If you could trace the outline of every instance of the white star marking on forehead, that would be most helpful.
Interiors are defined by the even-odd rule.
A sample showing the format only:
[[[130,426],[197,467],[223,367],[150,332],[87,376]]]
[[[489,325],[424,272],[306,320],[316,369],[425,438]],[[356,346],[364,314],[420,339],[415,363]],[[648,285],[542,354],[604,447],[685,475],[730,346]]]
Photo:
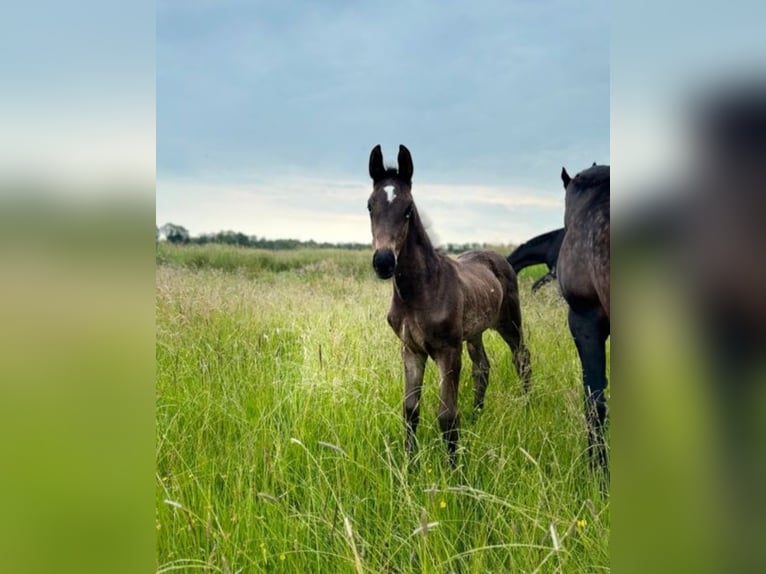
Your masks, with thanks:
[[[394,200],[396,187],[393,185],[385,185],[382,189],[386,192],[389,203],[390,203]]]

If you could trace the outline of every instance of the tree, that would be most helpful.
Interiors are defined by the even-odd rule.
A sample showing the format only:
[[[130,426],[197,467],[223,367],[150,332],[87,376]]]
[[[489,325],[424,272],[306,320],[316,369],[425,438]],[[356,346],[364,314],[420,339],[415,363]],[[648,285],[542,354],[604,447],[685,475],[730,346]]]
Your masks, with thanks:
[[[185,227],[171,223],[167,223],[161,227],[159,231],[160,239],[164,237],[168,242],[175,243],[188,243],[190,238],[190,233]]]

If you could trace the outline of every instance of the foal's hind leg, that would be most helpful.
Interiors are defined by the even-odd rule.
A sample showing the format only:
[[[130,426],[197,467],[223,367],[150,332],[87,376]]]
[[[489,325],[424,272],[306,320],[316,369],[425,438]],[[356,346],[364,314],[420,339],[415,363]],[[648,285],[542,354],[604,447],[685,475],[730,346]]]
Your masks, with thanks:
[[[408,453],[412,453],[416,445],[416,432],[419,421],[421,392],[427,355],[414,352],[405,345],[402,346],[402,355],[405,372],[405,394],[403,404],[403,412],[405,424],[405,448]]]
[[[446,347],[438,350],[432,355],[439,368],[441,377],[440,402],[438,417],[440,428],[448,449],[449,459],[452,466],[456,466],[456,454],[459,432],[459,417],[457,407],[458,389],[461,365],[462,344],[459,340],[456,346]]]
[[[522,382],[522,388],[525,393],[529,391],[531,384],[531,373],[530,354],[523,340],[523,334],[521,324],[521,314],[519,306],[507,305],[512,308],[506,313],[496,329],[508,345],[512,352],[513,362],[517,374]]]
[[[607,385],[606,368],[606,352],[605,345],[609,332],[609,322],[599,307],[582,312],[576,312],[569,308],[569,325],[581,360],[582,368],[586,417],[588,428],[589,447],[593,462],[608,468],[606,449],[604,441],[604,424],[606,416],[606,403],[605,390]]]
[[[474,381],[474,409],[476,413],[484,407],[484,399],[489,380],[490,365],[483,345],[482,334],[471,339],[467,340],[467,348],[473,365],[472,369],[472,373]]]

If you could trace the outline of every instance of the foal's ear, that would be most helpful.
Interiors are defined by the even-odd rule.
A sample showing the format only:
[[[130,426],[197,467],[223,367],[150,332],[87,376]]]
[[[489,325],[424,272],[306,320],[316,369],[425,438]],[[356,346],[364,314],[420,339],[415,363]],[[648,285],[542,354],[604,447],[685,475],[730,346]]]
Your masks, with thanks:
[[[410,182],[414,171],[413,164],[410,152],[404,145],[400,145],[399,148],[398,159],[398,173],[400,178],[406,181]]]
[[[566,189],[571,181],[571,178],[564,167],[562,167],[561,176],[562,181],[565,189]]]
[[[594,161],[591,167],[596,167],[597,163]]]
[[[383,162],[383,157],[380,144],[378,144],[371,151],[369,162],[369,174],[374,182],[378,181],[383,178],[386,172]]]

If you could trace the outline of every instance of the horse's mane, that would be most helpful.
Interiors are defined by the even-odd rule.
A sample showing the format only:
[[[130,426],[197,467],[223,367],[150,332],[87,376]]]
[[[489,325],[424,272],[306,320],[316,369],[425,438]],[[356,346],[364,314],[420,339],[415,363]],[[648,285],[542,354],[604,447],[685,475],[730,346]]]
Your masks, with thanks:
[[[610,170],[609,165],[595,165],[578,173],[573,180],[579,188],[590,187],[596,187],[609,182]]]
[[[610,169],[608,165],[596,165],[578,173],[573,180],[573,184],[577,190],[583,192],[588,191],[593,197],[595,201],[604,200],[609,202],[610,190],[609,184],[610,178]]]

